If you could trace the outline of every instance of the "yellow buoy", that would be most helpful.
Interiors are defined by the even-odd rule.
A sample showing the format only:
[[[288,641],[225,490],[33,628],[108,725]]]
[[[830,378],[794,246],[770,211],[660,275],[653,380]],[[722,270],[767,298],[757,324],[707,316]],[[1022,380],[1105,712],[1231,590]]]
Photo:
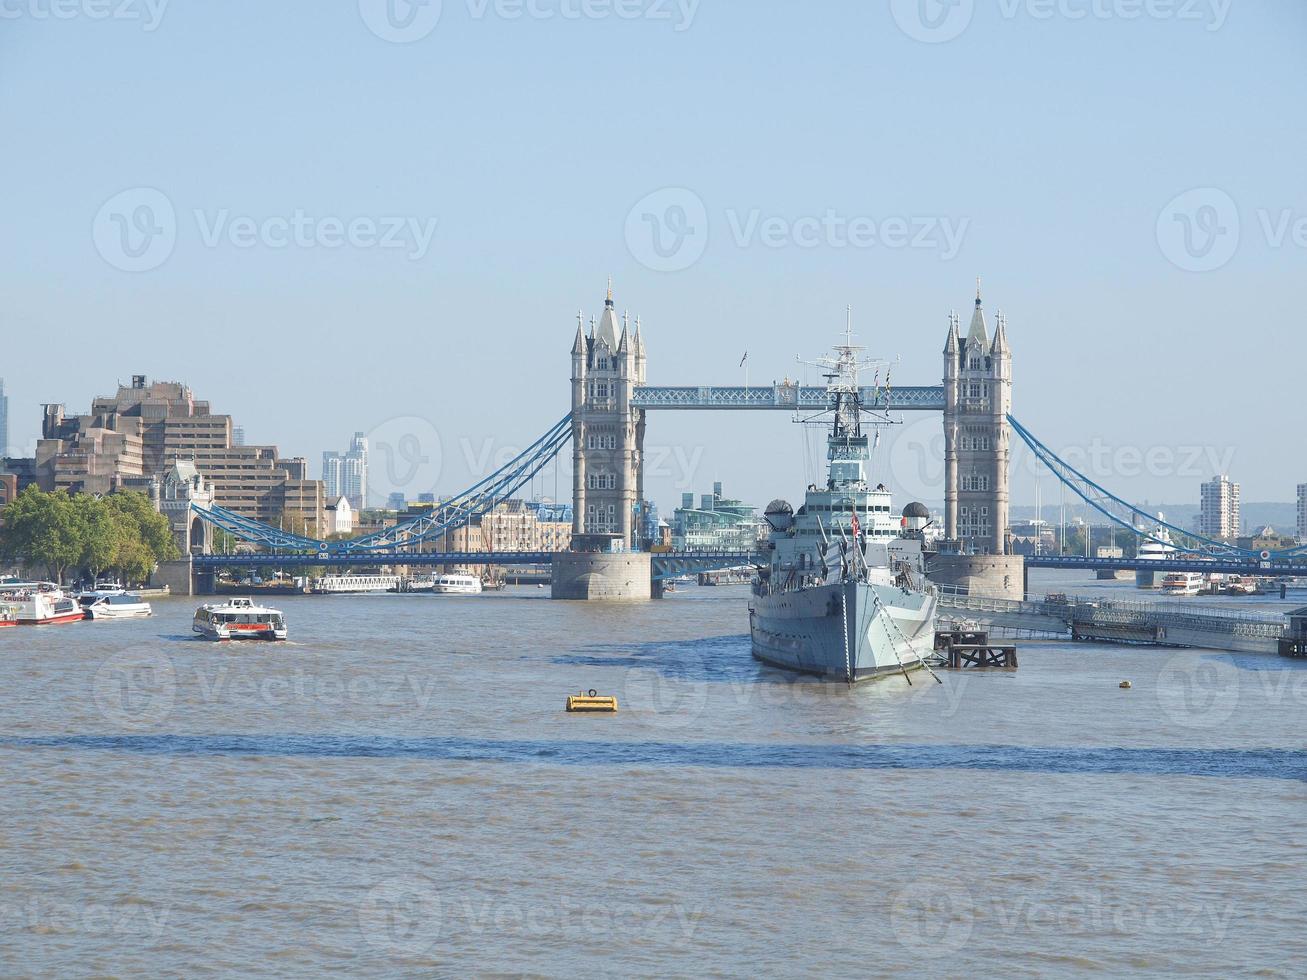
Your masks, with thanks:
[[[615,713],[618,709],[618,704],[615,696],[599,696],[596,690],[592,689],[587,692],[581,692],[573,696],[568,696],[566,704],[566,710],[571,713]]]
[[[1124,680],[1120,682],[1119,687],[1122,689],[1128,689],[1132,688],[1132,683],[1128,680]]]

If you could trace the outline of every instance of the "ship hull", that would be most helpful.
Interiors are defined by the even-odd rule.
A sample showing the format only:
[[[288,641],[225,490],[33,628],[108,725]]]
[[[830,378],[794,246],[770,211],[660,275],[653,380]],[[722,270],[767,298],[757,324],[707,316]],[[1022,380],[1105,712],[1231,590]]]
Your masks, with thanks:
[[[919,669],[933,649],[936,597],[931,593],[852,581],[751,598],[750,611],[752,653],[757,660],[789,670],[852,683]]]

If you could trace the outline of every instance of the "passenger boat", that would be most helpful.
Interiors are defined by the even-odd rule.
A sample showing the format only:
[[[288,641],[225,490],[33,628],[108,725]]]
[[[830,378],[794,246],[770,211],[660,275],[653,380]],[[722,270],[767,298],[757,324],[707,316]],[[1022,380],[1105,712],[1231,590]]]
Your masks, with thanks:
[[[0,594],[0,604],[7,609],[16,623],[20,625],[48,625],[75,622],[85,618],[85,611],[73,597],[66,594],[58,584],[47,582],[12,582],[5,583],[4,592]]]
[[[247,639],[286,640],[287,630],[282,611],[255,604],[251,598],[232,598],[226,602],[201,605],[197,610],[193,622],[193,631],[211,640]]]
[[[1205,582],[1205,578],[1202,573],[1192,572],[1173,572],[1166,575],[1162,580],[1161,589],[1164,594],[1182,596],[1193,596],[1200,594]]]
[[[1140,543],[1136,556],[1139,560],[1158,561],[1172,557],[1176,551],[1167,529],[1161,522],[1165,517],[1159,512],[1158,517],[1159,522],[1148,538]],[[1136,572],[1136,586],[1141,589],[1152,589],[1158,587],[1158,574],[1155,570],[1139,569]]]
[[[754,579],[749,607],[752,656],[773,666],[850,683],[920,669],[933,650],[937,592],[926,580],[920,532],[903,530],[891,515],[891,496],[882,483],[873,489],[867,473],[870,457],[868,436],[863,429],[858,350],[847,341],[820,365],[827,369],[830,427],[828,438],[828,477],[824,487],[810,486],[797,513],[786,500],[774,500],[765,510],[771,561]],[[890,420],[876,415],[871,424],[887,424]]]
[[[344,575],[342,576],[326,576],[312,580],[310,591],[316,594],[354,594],[399,591],[400,579],[398,575]]]
[[[484,590],[480,578],[472,575],[458,574],[448,574],[435,577],[432,587],[433,593],[438,594],[466,595],[479,594]]]
[[[143,601],[140,596],[123,591],[115,594],[102,596],[84,607],[86,617],[93,620],[112,619],[145,618],[153,614],[150,603]]]
[[[107,582],[105,583],[97,583],[90,587],[76,593],[75,597],[80,605],[85,609],[104,598],[126,594],[126,590],[117,582]]]

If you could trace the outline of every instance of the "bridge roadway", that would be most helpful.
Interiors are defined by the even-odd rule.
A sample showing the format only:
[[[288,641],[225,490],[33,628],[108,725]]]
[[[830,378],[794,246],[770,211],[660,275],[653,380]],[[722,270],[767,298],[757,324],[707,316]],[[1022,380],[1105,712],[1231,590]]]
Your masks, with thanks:
[[[1289,562],[1264,560],[1258,558],[1233,556],[1210,558],[1193,555],[1186,555],[1163,559],[1091,558],[1066,555],[1037,555],[1025,557],[1026,568],[1047,568],[1101,570],[1140,570],[1166,572],[1180,571],[1269,576],[1307,576],[1307,559]]]
[[[431,566],[479,565],[513,566],[552,565],[555,552],[442,552],[414,553],[389,551],[369,553],[363,552],[213,554],[192,556],[196,569],[227,567],[254,568],[304,568],[308,567],[365,568],[384,565]],[[718,569],[750,564],[754,556],[741,552],[669,552],[651,554],[656,580],[693,571]]]

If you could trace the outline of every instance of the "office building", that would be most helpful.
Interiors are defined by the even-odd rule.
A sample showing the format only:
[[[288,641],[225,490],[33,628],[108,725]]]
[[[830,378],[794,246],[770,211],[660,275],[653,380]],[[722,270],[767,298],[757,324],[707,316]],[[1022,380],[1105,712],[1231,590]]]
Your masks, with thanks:
[[[340,496],[346,496],[355,512],[361,511],[366,505],[368,457],[368,441],[364,432],[355,432],[348,450],[343,453],[328,451],[323,453],[322,478],[327,499],[334,499]]]
[[[135,375],[129,386],[120,386],[114,396],[93,399],[88,415],[67,416],[63,404],[45,404],[41,439],[32,463],[38,485],[46,491],[57,489],[102,494],[121,489],[138,489],[157,498],[164,476],[178,460],[195,463],[216,503],[241,515],[302,533],[316,534],[324,523],[324,501],[321,482],[309,479],[304,458],[283,458],[275,446],[239,446],[234,443],[232,417],[213,413],[208,402],[195,399],[190,389],[179,382],[148,382],[144,375]]]
[[[716,482],[712,494],[703,494],[696,508],[693,493],[683,493],[681,506],[675,509],[671,523],[672,546],[676,550],[724,551],[753,551],[759,538],[763,536],[763,524],[756,514],[756,509],[739,500],[723,497],[721,482]]]

